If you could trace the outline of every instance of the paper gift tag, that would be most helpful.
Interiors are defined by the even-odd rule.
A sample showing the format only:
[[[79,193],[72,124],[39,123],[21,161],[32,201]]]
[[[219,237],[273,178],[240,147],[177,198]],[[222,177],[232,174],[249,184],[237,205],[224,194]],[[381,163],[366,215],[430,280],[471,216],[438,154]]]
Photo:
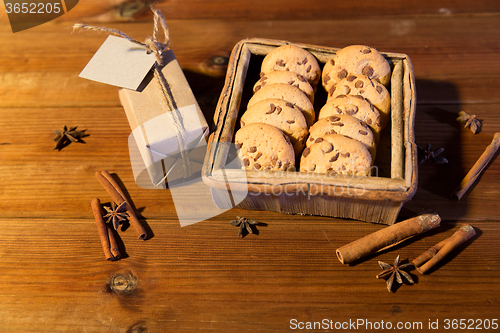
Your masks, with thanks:
[[[101,46],[80,74],[80,77],[99,82],[129,89],[136,91],[154,64],[156,60],[154,53],[147,54],[146,49],[123,38],[110,35]]]

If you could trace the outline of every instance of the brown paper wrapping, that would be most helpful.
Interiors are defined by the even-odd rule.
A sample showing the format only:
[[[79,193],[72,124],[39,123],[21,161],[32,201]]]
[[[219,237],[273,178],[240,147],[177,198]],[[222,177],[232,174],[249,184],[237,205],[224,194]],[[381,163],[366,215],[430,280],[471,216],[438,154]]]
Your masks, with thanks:
[[[175,177],[189,177],[192,173],[201,170],[201,165],[187,161],[189,167],[182,161],[181,150],[188,151],[205,144],[205,137],[208,133],[208,125],[179,64],[172,50],[161,53],[165,64],[161,71],[167,82],[168,86],[166,92],[162,91],[156,75],[148,75],[138,91],[123,89],[119,89],[119,96],[131,127],[133,136],[145,167],[149,174],[152,183],[157,186],[166,176],[175,174]],[[181,147],[181,141],[185,142],[185,146]]]

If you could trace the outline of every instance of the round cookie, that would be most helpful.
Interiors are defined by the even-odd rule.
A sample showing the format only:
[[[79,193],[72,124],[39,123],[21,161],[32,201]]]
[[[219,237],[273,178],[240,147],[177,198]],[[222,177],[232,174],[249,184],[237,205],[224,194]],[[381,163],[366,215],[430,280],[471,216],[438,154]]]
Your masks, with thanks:
[[[323,136],[330,134],[339,134],[356,140],[364,144],[368,148],[373,160],[375,159],[376,147],[374,137],[372,131],[364,122],[357,119],[352,116],[345,114],[341,114],[337,115],[333,115],[319,120],[308,130],[310,134],[306,143],[306,147],[310,147],[312,144],[324,141]]]
[[[329,90],[328,95],[328,99],[334,98],[340,95],[359,95],[363,97],[379,110],[382,120],[383,125],[389,118],[391,103],[391,97],[386,87],[378,82],[370,79],[364,75],[349,75]]]
[[[352,116],[366,123],[371,129],[377,142],[383,128],[380,114],[378,110],[369,102],[360,95],[341,95],[328,100],[326,104],[320,109],[318,119],[326,118],[332,115],[347,114]]]
[[[288,71],[272,71],[262,76],[253,87],[254,93],[260,89],[267,84],[284,83],[295,86],[305,93],[312,103],[314,103],[314,94],[315,92],[313,88],[306,78],[299,74],[294,72]]]
[[[235,135],[235,144],[238,151],[238,156],[242,164],[242,169],[247,170],[271,170],[275,171],[282,170],[286,171],[295,169],[295,154],[289,138],[280,130],[274,126],[262,123],[253,123],[240,128]]]
[[[303,149],[308,133],[308,126],[304,116],[301,111],[296,108],[292,104],[281,99],[266,99],[258,102],[253,105],[245,111],[240,120],[241,127],[254,123],[265,123],[277,127],[287,135],[288,135],[293,146],[297,156],[299,156]]]
[[[322,74],[322,83],[326,91],[328,91],[341,80],[349,75],[355,75],[362,74],[387,86],[389,84],[391,76],[391,68],[389,63],[384,56],[375,49],[364,45],[352,45],[337,51],[335,56],[325,63]]]
[[[358,141],[339,134],[328,134],[323,137],[323,141],[313,144],[309,147],[305,148],[302,154],[300,164],[300,172],[306,172],[325,173],[329,175],[345,175],[368,176],[370,172],[372,161],[371,155],[365,145]]]
[[[266,74],[272,71],[289,71],[298,73],[307,79],[314,88],[316,87],[321,75],[320,67],[315,57],[308,51],[296,45],[291,44],[289,45],[285,45],[275,48],[264,57],[261,67],[261,72]]]
[[[314,106],[306,95],[298,88],[294,86],[283,83],[277,83],[273,84],[267,84],[256,92],[250,99],[246,107],[249,108],[254,104],[262,100],[272,98],[277,98],[282,99],[292,104],[300,110],[304,115],[309,126],[313,124],[315,120],[315,115]]]

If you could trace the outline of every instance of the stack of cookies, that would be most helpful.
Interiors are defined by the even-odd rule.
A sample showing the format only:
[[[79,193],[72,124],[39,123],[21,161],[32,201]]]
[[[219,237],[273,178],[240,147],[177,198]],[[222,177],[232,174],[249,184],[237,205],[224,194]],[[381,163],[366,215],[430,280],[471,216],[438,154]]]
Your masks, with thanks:
[[[376,152],[376,147],[382,130],[389,121],[391,98],[386,86],[390,83],[391,69],[389,63],[376,49],[362,45],[352,45],[338,51],[335,56],[326,62],[322,74],[322,83],[328,95],[326,103],[319,112],[317,121],[310,129],[310,134],[301,158],[300,171],[321,173],[365,176],[369,175]]]
[[[315,122],[316,116],[313,104],[317,85],[321,76],[320,67],[315,57],[309,52],[304,49],[294,45],[285,45],[272,50],[263,60],[261,68],[261,77],[255,84],[253,89],[254,93],[248,103],[247,108],[240,120],[241,127],[235,135],[235,142],[243,169],[286,171],[295,169],[297,159],[303,151],[309,132],[309,127]]]
[[[322,74],[317,60],[310,52],[295,45],[285,45],[277,48],[266,55],[261,66],[261,76],[252,89],[254,93],[248,103],[246,110],[240,119],[241,127],[235,135],[235,142],[243,169],[286,171],[298,169],[302,172],[326,173],[332,175],[369,175],[376,152],[376,147],[382,130],[389,120],[390,108],[390,95],[386,87],[390,82],[391,68],[386,59],[376,49],[357,44],[338,51],[336,55],[326,62]],[[326,102],[319,112],[317,117],[313,106],[316,91],[320,78],[328,97]]]

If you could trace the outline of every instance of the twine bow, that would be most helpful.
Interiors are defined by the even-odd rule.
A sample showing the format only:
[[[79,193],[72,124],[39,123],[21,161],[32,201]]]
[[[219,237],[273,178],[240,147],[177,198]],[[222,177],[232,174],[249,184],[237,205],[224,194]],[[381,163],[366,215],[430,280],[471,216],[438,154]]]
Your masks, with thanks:
[[[173,97],[168,83],[161,70],[165,64],[161,52],[170,50],[169,45],[170,45],[169,32],[165,19],[161,12],[151,7],[154,17],[154,26],[152,36],[146,38],[144,42],[138,41],[130,37],[126,34],[116,29],[95,26],[79,23],[73,24],[73,31],[83,29],[100,32],[105,32],[119,36],[127,40],[144,48],[149,53],[154,53],[156,61],[153,67],[155,77],[163,95],[163,101],[167,109],[171,110],[171,114],[176,131],[176,137],[181,155],[182,162],[184,170],[184,177],[187,178],[191,175],[190,168],[190,164],[186,148],[185,129],[176,103]],[[163,34],[164,42],[160,42],[157,38],[161,27]]]

